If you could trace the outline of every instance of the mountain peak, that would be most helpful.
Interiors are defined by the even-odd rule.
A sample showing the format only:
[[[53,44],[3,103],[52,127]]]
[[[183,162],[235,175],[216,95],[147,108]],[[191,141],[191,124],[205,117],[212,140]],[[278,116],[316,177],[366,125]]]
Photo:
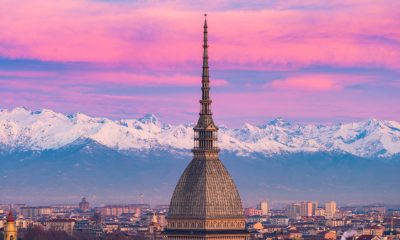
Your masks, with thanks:
[[[149,113],[143,116],[143,117],[138,119],[138,121],[143,122],[141,123],[147,124],[151,123],[157,125],[159,124],[159,120],[158,119],[154,114]]]
[[[12,114],[22,114],[31,113],[31,110],[25,107],[17,107],[15,108],[14,108],[10,110],[5,109],[4,111],[9,113]],[[3,110],[2,111],[3,113]]]
[[[268,123],[267,125],[277,126],[282,127],[286,127],[291,125],[291,123],[283,118],[284,117],[278,117],[274,119],[269,122]]]
[[[1,110],[0,115],[1,113],[1,118],[6,119],[18,121],[24,121],[24,119],[28,118],[32,113],[30,110],[24,107],[18,107],[10,110],[6,109]]]
[[[245,123],[242,127],[242,129],[246,129],[248,131],[256,131],[258,128],[255,126],[249,123]]]
[[[78,113],[68,115],[67,117],[78,122],[84,122],[89,120],[92,119],[91,117],[83,113],[79,112],[76,112]]]
[[[35,111],[31,111],[30,110],[31,114],[36,115],[56,115],[57,113],[50,109],[43,108],[45,109],[40,109]]]

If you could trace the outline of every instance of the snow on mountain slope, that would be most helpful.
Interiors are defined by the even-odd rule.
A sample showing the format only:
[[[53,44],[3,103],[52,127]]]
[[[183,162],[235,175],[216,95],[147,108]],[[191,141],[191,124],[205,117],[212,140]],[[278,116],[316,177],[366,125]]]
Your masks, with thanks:
[[[81,113],[68,116],[45,109],[40,111],[33,111],[23,108],[16,108],[12,110],[0,110],[0,144],[11,149],[19,148],[33,150],[57,149],[80,139],[91,139],[110,148],[121,150],[178,149],[192,149],[193,137],[192,125],[171,125],[161,123],[154,115],[148,114],[142,118],[116,121],[105,118],[90,117]],[[281,118],[278,118],[266,124],[257,126],[246,123],[242,127],[233,129],[222,127],[219,132],[219,144],[221,149],[235,152],[241,155],[256,152],[269,155],[286,152],[305,152],[334,151],[345,152],[362,157],[389,157],[400,152],[400,123],[393,121],[387,121],[372,119],[358,122],[326,126],[293,124]]]

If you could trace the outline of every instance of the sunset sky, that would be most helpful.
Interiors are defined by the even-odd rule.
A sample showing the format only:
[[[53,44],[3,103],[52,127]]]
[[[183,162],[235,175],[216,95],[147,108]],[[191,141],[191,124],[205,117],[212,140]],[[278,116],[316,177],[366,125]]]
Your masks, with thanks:
[[[147,113],[154,113],[163,121],[170,123],[194,122],[197,118],[200,94],[203,14],[208,12],[210,69],[214,112],[217,123],[232,126],[239,126],[245,122],[260,124],[279,116],[293,121],[327,123],[344,122],[370,118],[386,119],[400,121],[400,0],[331,0],[239,1],[217,0],[201,1],[113,0],[32,0],[26,1],[0,0],[0,109],[6,109],[23,106],[33,110],[45,108],[64,113],[83,112],[92,116],[103,116],[115,119],[140,117]]]

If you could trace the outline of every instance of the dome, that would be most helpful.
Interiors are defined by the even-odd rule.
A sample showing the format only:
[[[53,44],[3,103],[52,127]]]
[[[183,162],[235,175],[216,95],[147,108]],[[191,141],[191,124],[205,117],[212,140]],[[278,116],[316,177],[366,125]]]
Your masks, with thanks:
[[[220,219],[244,218],[242,205],[239,193],[230,175],[222,163],[218,158],[197,158],[195,157],[184,171],[177,184],[171,199],[168,217],[170,219]]]

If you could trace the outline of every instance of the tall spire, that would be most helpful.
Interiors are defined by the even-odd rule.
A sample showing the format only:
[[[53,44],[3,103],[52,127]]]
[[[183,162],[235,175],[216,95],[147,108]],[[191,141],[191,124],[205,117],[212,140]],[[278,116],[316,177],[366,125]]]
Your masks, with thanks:
[[[203,35],[204,33],[203,42],[203,55],[202,76],[202,95],[201,106],[202,106],[200,114],[204,114],[211,115],[211,111],[210,106],[212,101],[210,99],[209,93],[210,89],[209,82],[209,75],[208,54],[208,40],[207,35],[208,33],[207,20],[206,18],[207,14],[204,14],[205,18],[204,23],[204,28]]]
[[[208,31],[207,20],[204,20],[203,58],[201,86],[200,108],[199,119],[194,129],[194,139],[193,158],[182,174],[176,186],[170,202],[167,218],[168,223],[163,234],[164,240],[173,240],[177,239],[196,240],[202,239],[206,240],[213,239],[250,240],[250,235],[246,228],[242,205],[239,193],[229,173],[219,159],[219,151],[217,145],[217,133],[218,129],[212,118],[210,90],[210,83],[208,59],[208,41],[207,37]]]
[[[194,136],[194,147],[193,152],[202,154],[205,152],[214,153],[213,156],[216,157],[219,150],[217,146],[217,135],[218,127],[214,123],[212,116],[211,105],[212,101],[210,97],[210,81],[209,76],[208,53],[208,40],[207,36],[208,32],[207,20],[206,18],[207,14],[205,14],[203,37],[203,53],[202,76],[202,84],[201,88],[202,92],[202,96],[200,102],[201,107],[197,124],[194,128],[195,135]]]

